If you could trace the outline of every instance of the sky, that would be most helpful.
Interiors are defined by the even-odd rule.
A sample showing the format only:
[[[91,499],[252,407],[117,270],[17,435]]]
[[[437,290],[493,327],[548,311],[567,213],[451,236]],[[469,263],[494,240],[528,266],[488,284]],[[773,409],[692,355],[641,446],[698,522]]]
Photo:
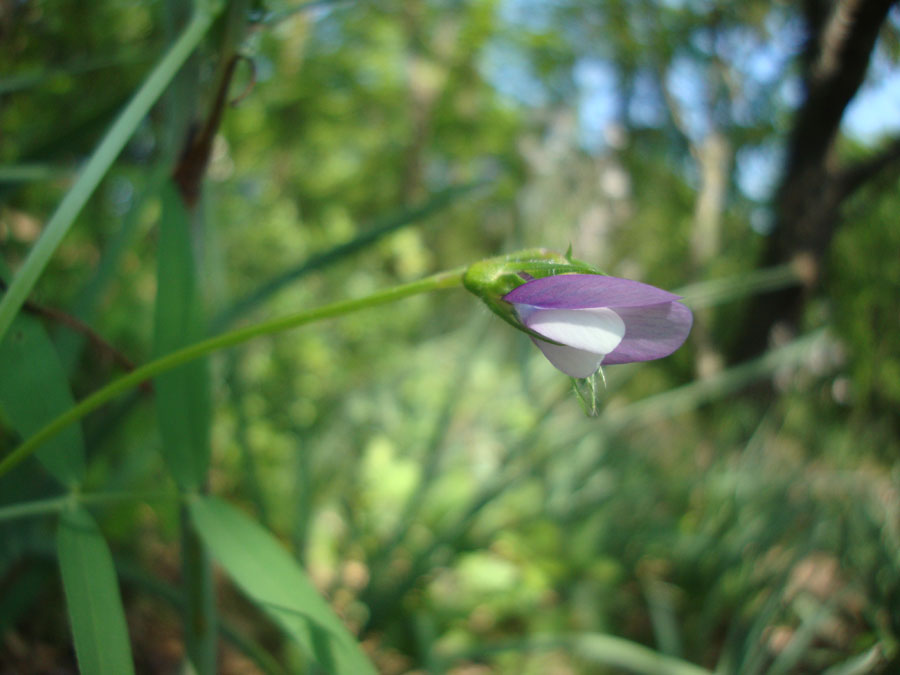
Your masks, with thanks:
[[[774,95],[786,110],[799,105],[802,95],[799,79],[791,75],[803,38],[803,27],[794,15],[775,11],[766,26],[767,40],[751,32],[734,31],[724,36],[720,43],[712,45],[696,40],[691,48],[709,53],[713,49],[740,75],[741,97],[732,105],[731,114],[738,124],[752,124],[761,107],[754,102]],[[875,147],[886,138],[900,136],[900,70],[882,51],[876,50],[866,81],[846,111],[842,125],[842,132],[856,142]],[[578,98],[574,105],[578,120],[581,145],[588,151],[602,152],[607,144],[610,127],[616,123],[616,81],[614,68],[593,53],[577,60],[572,76],[578,89]],[[501,93],[522,104],[539,108],[547,102],[542,83],[531,71],[527,55],[510,44],[496,44],[489,49],[482,64],[486,76]],[[706,74],[698,70],[695,59],[676,57],[667,81],[667,88],[679,105],[688,135],[696,141],[708,132],[709,121],[702,102],[708,84]],[[738,184],[748,197],[765,203],[776,183],[782,157],[782,147],[743,148],[736,158]],[[638,76],[636,95],[629,110],[633,122],[655,127],[665,122],[663,104],[653,83]],[[550,6],[528,0],[506,0],[501,9],[505,21],[514,29],[536,32],[545,28],[550,16],[533,9]],[[900,24],[900,10],[895,9],[890,18],[890,26],[896,30]]]

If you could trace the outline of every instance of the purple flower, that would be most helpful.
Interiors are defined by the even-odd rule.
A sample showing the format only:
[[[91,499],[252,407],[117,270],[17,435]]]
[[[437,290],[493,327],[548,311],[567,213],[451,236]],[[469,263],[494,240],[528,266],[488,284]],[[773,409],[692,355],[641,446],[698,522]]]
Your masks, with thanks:
[[[511,304],[523,325],[533,333],[532,339],[552,364],[561,371],[575,378],[590,377],[600,366],[651,360],[668,356],[681,346],[689,334],[693,319],[691,311],[679,301],[679,296],[643,283],[601,275],[587,274],[564,274],[530,280],[505,295],[502,299]],[[546,337],[548,341],[537,338],[534,334]]]

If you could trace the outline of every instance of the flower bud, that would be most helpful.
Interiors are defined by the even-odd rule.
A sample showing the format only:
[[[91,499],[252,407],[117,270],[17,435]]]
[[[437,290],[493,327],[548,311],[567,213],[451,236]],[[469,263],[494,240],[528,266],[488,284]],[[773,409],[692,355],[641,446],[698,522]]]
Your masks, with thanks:
[[[679,296],[643,283],[603,275],[590,265],[553,252],[536,249],[476,263],[467,270],[462,281],[468,289],[483,299],[492,310],[513,326],[526,332],[554,366],[574,378],[588,378],[602,366],[657,359],[669,355],[682,345],[690,332],[693,319],[691,311],[679,301]]]

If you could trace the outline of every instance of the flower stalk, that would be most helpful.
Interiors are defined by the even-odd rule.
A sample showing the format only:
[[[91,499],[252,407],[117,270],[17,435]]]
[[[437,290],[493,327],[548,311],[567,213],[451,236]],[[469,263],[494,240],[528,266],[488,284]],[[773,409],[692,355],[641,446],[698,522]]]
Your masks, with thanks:
[[[669,355],[683,344],[692,326],[692,312],[672,293],[638,282],[606,276],[590,264],[573,259],[570,252],[564,255],[542,249],[532,249],[494,258],[371,294],[362,298],[347,300],[234,330],[179,349],[150,362],[117,379],[58,416],[0,461],[0,477],[29,456],[45,441],[115,397],[163,373],[208,354],[246,342],[254,338],[397,301],[418,294],[462,285],[481,298],[491,310],[516,328],[528,334],[554,367],[576,379],[592,378],[601,366],[657,359]],[[596,381],[591,380],[591,410],[596,413]]]
[[[25,441],[0,461],[0,476],[5,474],[36,451],[40,445],[69,425],[76,422],[116,397],[163,373],[208,354],[244,343],[254,338],[277,333],[326,319],[340,316],[390,303],[419,294],[461,285],[465,267],[443,272],[416,281],[391,288],[360,298],[342,301],[237,329],[188,346],[152,361],[115,380],[86,398],[52,421]]]

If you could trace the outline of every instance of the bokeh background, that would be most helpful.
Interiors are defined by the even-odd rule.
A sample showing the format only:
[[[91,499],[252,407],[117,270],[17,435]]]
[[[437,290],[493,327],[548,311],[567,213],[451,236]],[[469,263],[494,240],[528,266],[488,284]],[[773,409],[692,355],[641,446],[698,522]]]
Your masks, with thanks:
[[[712,0],[429,0],[233,2],[135,133],[76,221],[30,296],[31,310],[51,338],[77,401],[123,372],[114,351],[140,365],[158,353],[159,226],[167,185],[193,139],[208,138],[208,163],[177,184],[190,213],[199,302],[194,310],[207,334],[370,292],[497,254],[538,246],[567,251],[612,273],[680,292],[695,310],[695,327],[687,345],[665,361],[607,368],[597,416],[586,415],[568,379],[549,365],[531,344],[463,290],[443,291],[250,342],[212,357],[208,371],[211,459],[205,487],[269,529],[301,564],[381,673],[871,673],[900,669],[900,473],[900,227],[900,12],[891,1],[719,2]],[[0,249],[7,279],[18,269],[86,158],[185,23],[187,2],[102,0],[89,2],[0,1]],[[180,608],[183,577],[178,491],[165,465],[154,393],[145,387],[114,401],[82,423],[88,466],[80,492],[107,494],[89,505],[113,553],[137,672],[179,673],[186,655]],[[44,469],[31,459],[0,482],[0,672],[73,672],[76,664],[53,542],[55,520],[44,512],[23,517],[14,507],[64,494]],[[221,626],[216,673],[315,672],[293,641],[218,572],[213,583]],[[0,446],[9,452],[23,436],[7,407],[0,417]],[[74,316],[105,340],[100,346],[70,325]],[[223,101],[216,102],[226,64],[234,65]],[[202,187],[194,203],[185,187]]]

